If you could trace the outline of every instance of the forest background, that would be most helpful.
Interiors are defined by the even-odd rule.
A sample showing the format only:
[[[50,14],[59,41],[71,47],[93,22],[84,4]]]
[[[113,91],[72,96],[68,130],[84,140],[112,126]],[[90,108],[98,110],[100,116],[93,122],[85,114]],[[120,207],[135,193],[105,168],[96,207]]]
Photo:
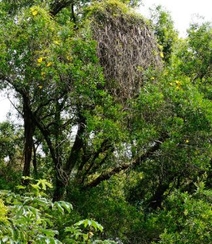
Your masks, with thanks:
[[[9,1],[1,0],[0,5],[0,87],[2,92],[12,94],[14,107],[21,123],[17,124],[11,120],[0,123],[0,239],[2,243],[165,243],[212,243],[211,231],[212,227],[212,192],[211,188],[212,164],[211,134],[212,130],[212,99],[211,72],[212,27],[210,22],[196,23],[191,24],[186,38],[180,38],[169,13],[159,6],[152,10],[150,19],[146,19],[134,10],[140,2],[111,0],[94,2],[65,0],[61,1],[29,1],[25,0]]]

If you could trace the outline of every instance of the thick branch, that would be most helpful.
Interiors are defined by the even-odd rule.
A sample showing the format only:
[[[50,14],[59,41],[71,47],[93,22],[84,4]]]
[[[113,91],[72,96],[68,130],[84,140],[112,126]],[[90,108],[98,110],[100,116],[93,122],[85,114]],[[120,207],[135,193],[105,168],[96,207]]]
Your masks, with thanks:
[[[102,181],[110,179],[112,176],[116,174],[122,172],[120,171],[126,170],[131,167],[134,167],[140,164],[152,156],[156,151],[160,149],[161,144],[165,141],[166,137],[159,140],[155,141],[153,146],[145,153],[139,157],[135,160],[134,159],[131,163],[127,163],[115,168],[110,171],[103,174],[102,174],[95,179],[91,182],[86,185],[85,188],[91,188],[96,186],[100,184]]]
[[[92,153],[92,152],[88,155],[83,157],[86,159],[84,161],[83,163],[82,161],[79,167],[79,169],[80,171],[86,168],[85,173],[86,171],[86,175],[88,173],[95,163],[95,161],[99,156],[102,153],[108,150],[111,146],[111,145],[108,139],[105,139],[101,144],[99,148],[96,152]],[[89,164],[89,166],[85,165],[85,163],[84,162],[88,162]],[[86,155],[86,151],[85,150],[84,155]]]
[[[82,139],[85,129],[85,119],[81,114],[79,117],[78,130],[76,136],[75,141],[73,145],[72,149],[68,158],[64,169],[68,176],[71,172],[74,167],[79,160],[81,151],[83,147],[83,137]]]
[[[57,15],[62,9],[67,7],[74,3],[74,0],[56,0],[51,4],[50,9],[51,9],[50,12],[53,16]]]
[[[91,175],[99,170],[106,161],[110,155],[111,155],[114,150],[114,147],[110,144],[109,144],[104,148],[103,148],[102,152],[101,152],[101,148],[99,151],[98,149],[99,154],[96,153],[94,156],[89,159],[90,160],[85,162],[87,162],[87,165],[85,165],[85,169],[83,170],[81,175],[82,177],[82,183],[84,182],[88,175]],[[98,158],[100,153],[101,153],[103,153],[105,154],[103,158],[102,158],[100,162],[96,163],[96,159]],[[81,173],[80,171],[79,173]]]
[[[14,83],[15,78],[13,79],[10,78],[2,74],[0,74],[0,81],[3,82],[5,81],[6,82],[14,88],[16,92],[20,93],[22,95],[24,94],[23,89],[21,89],[19,85],[14,84],[15,82]]]
[[[48,130],[46,128],[44,124],[43,126],[42,120],[40,120],[30,109],[29,113],[30,112],[31,117],[33,120],[35,124],[40,131],[44,138],[44,139],[46,142],[50,151],[50,153],[55,165],[57,164],[57,161],[54,147],[50,138],[50,134]]]
[[[24,95],[23,98],[23,108],[24,126],[24,136],[25,140],[24,145],[24,163],[23,176],[30,176],[30,165],[32,157],[33,145],[33,137],[35,129],[35,125],[30,115],[30,103],[29,99],[27,95]]]

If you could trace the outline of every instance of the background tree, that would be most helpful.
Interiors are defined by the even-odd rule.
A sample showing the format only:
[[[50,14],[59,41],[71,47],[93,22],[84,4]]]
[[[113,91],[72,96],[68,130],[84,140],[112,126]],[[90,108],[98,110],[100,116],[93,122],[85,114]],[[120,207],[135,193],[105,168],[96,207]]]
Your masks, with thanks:
[[[22,149],[23,147],[23,130],[14,125],[7,121],[0,123],[0,173],[1,177],[0,184],[1,188],[10,189],[14,189],[17,183],[18,179],[20,179],[21,175],[20,171],[22,167],[23,159]]]
[[[174,50],[174,45],[175,47],[178,38],[178,34],[175,28],[174,27],[174,23],[171,16],[169,12],[164,9],[163,8],[163,7],[159,5],[154,9],[151,10],[151,20],[153,24],[156,37],[157,37],[159,46],[161,50],[161,55],[166,63],[169,63],[171,60],[172,54]]]
[[[212,30],[211,23],[205,22],[201,24],[195,23],[191,25],[188,31],[188,37],[184,44],[184,46],[179,53],[181,60],[181,62],[186,62],[186,65],[181,64],[180,69],[186,74],[191,77],[194,82],[201,82],[203,87],[206,85],[203,85],[203,84],[209,82],[211,75],[211,54],[209,50],[210,50],[212,44],[211,39],[211,34]]]

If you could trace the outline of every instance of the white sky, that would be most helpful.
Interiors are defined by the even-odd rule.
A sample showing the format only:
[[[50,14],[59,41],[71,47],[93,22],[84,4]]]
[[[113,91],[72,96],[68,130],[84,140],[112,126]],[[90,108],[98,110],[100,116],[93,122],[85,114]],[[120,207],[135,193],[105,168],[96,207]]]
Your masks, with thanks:
[[[2,122],[6,120],[6,116],[8,112],[9,112],[12,107],[12,106],[7,98],[7,96],[2,93],[0,93],[0,122]]]
[[[181,36],[185,36],[186,32],[186,30],[189,26],[190,22],[196,17],[193,17],[197,14],[203,17],[208,21],[212,21],[212,0],[142,0],[143,4],[144,5],[140,7],[140,11],[144,16],[148,17],[148,15],[149,11],[147,10],[155,5],[162,5],[168,11],[169,11],[175,24],[175,28],[179,31],[180,35]],[[12,107],[9,102],[8,99],[0,94],[0,122],[6,120],[6,115]]]

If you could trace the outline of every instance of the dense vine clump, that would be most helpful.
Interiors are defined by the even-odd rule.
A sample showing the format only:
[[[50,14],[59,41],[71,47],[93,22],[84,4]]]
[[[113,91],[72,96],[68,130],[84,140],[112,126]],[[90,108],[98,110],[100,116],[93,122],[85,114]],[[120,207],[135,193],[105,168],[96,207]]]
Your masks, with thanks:
[[[115,95],[120,98],[125,99],[129,98],[137,94],[143,82],[143,77],[144,71],[148,68],[159,68],[162,64],[157,44],[153,33],[150,27],[144,18],[126,7],[127,6],[117,1],[109,0],[110,1],[105,1],[88,8],[90,9],[91,27],[94,39],[97,41],[97,54],[100,60],[100,63],[103,68],[104,73],[107,83],[107,88]]]

